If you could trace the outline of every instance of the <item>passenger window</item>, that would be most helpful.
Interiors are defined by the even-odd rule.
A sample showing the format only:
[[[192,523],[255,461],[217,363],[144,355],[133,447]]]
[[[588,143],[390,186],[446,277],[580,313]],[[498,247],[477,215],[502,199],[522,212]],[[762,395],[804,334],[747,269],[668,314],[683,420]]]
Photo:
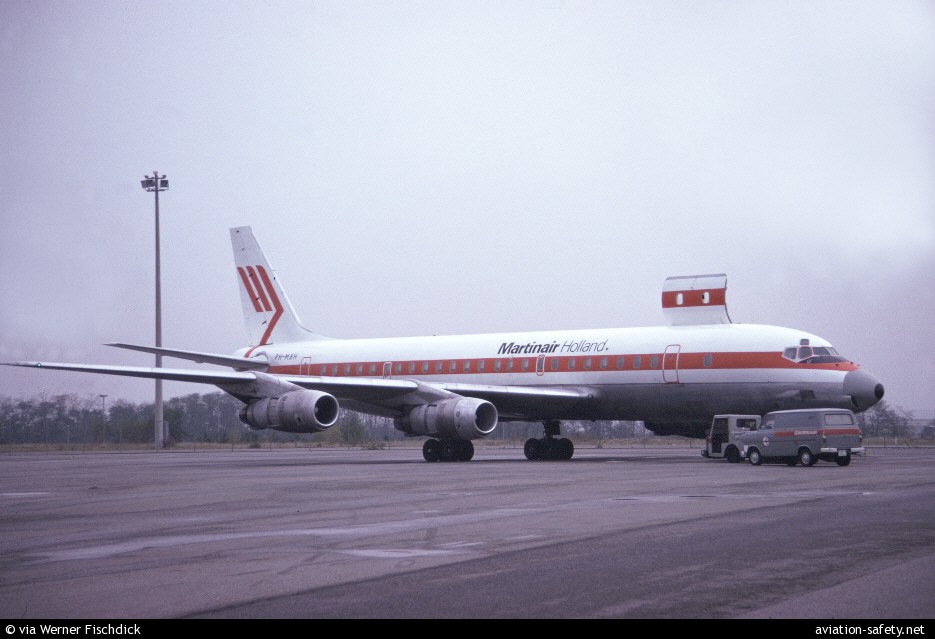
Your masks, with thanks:
[[[591,369],[591,365],[592,363],[591,358],[585,358],[583,361],[583,367],[586,371]]]
[[[600,358],[599,363],[600,367],[602,370],[607,369],[608,361],[609,360],[605,357],[601,357],[603,358]]]
[[[457,366],[457,362],[453,360],[449,362],[449,372],[453,373],[456,372]]]
[[[485,368],[486,360],[481,360],[478,362],[478,366],[477,368],[478,372],[484,372]]]
[[[706,367],[711,367],[713,362],[713,354],[709,353],[706,353],[703,358],[703,365]]]
[[[396,375],[397,374],[401,374],[402,372],[402,364],[401,362],[397,362],[394,367]]]
[[[429,371],[429,362],[425,361],[424,363],[423,361],[421,367],[422,373],[427,374]]]
[[[654,369],[657,368],[658,364],[658,356],[653,356],[651,357],[650,362],[650,367]]]
[[[568,358],[568,370],[571,371],[575,370],[576,366],[576,359],[574,358]]]
[[[468,373],[466,372],[470,372],[471,366],[471,362],[468,360],[463,363],[463,372]]]
[[[523,359],[521,363],[522,370],[524,371],[528,371],[529,369],[529,360],[527,359]]]
[[[415,371],[415,362],[409,362],[408,365],[408,373],[412,375]]]
[[[502,367],[502,360],[498,359],[494,361],[494,370],[498,372],[501,371]]]
[[[435,364],[435,373],[441,373],[443,369],[443,362],[438,360]]]
[[[616,365],[617,369],[623,369],[625,366],[625,361],[624,357],[621,356],[616,358]]]
[[[641,368],[641,356],[638,355],[633,357],[633,369],[637,369]]]
[[[553,371],[557,371],[559,368],[559,359],[557,358],[550,358],[550,369]]]
[[[375,363],[371,363],[369,366],[369,372],[372,376],[373,375],[376,373],[376,365]]]
[[[363,368],[364,368],[363,364],[358,364],[356,370],[356,374],[358,375],[362,375],[363,373]]]

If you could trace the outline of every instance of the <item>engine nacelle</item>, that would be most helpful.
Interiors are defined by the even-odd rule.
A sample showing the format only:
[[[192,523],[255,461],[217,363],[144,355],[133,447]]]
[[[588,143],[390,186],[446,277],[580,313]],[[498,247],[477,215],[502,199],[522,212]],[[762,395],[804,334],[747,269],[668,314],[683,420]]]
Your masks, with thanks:
[[[498,413],[494,405],[487,401],[475,398],[454,398],[435,403],[420,405],[414,408],[408,415],[394,419],[395,428],[408,434],[467,440],[482,438],[490,434],[496,427],[498,420]]]
[[[682,436],[692,438],[701,439],[705,439],[707,429],[711,426],[711,422],[684,421],[682,422],[643,422],[644,427],[651,431],[656,435],[661,436]]]
[[[252,402],[241,409],[239,418],[253,430],[268,429],[296,433],[312,433],[325,431],[336,422],[339,414],[339,404],[336,398],[329,394],[311,390],[296,390],[274,397],[265,397]]]

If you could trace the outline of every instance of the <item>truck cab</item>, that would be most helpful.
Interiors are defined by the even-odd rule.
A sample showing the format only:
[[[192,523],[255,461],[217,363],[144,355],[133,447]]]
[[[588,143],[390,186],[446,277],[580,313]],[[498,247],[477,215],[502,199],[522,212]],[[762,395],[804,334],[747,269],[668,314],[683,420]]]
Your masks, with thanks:
[[[722,414],[713,416],[712,422],[706,433],[706,446],[702,453],[705,458],[723,458],[732,463],[736,463],[744,458],[743,448],[740,440],[742,434],[757,431],[761,420],[760,415]]]
[[[765,462],[785,463],[790,466],[800,465],[808,467],[820,460],[835,463],[840,466],[848,466],[853,455],[862,455],[865,449],[862,445],[862,434],[855,415],[850,410],[822,408],[778,411],[771,412],[764,415],[758,431],[744,434],[740,438],[742,453],[752,465],[759,465]]]

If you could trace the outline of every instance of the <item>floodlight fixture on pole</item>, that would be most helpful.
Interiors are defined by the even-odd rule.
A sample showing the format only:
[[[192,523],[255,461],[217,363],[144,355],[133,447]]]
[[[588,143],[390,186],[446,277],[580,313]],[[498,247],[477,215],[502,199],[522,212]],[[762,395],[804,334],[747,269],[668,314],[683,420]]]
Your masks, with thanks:
[[[151,176],[146,175],[140,184],[145,191],[155,193],[155,344],[157,348],[162,346],[161,313],[160,253],[159,197],[159,192],[169,189],[169,183],[165,175],[160,175],[155,169]],[[155,449],[162,449],[165,442],[162,391],[162,379],[155,379],[155,414],[154,435]],[[158,354],[155,357],[155,368],[161,368],[162,356]]]

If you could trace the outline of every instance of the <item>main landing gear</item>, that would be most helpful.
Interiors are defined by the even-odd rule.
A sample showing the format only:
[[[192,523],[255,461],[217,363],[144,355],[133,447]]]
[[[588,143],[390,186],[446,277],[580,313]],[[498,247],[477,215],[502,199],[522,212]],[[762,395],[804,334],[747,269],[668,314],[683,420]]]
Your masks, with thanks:
[[[452,439],[427,439],[423,445],[423,456],[425,460],[429,462],[444,461],[470,461],[474,453],[474,447],[471,441]]]
[[[556,420],[549,420],[544,422],[545,435],[541,439],[531,438],[524,443],[524,454],[528,460],[568,460],[572,458],[574,451],[573,442],[569,439],[561,437],[560,430],[560,422]]]

